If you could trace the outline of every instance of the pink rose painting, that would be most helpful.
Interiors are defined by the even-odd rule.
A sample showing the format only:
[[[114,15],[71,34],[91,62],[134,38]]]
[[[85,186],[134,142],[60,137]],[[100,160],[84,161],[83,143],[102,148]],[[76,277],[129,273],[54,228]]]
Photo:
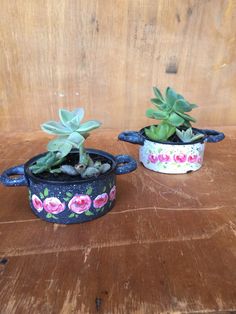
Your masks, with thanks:
[[[43,202],[43,206],[46,212],[53,214],[58,214],[63,211],[64,211],[65,207],[65,203],[62,203],[58,198],[54,197],[49,197],[51,198],[46,198]]]
[[[181,154],[177,155],[174,155],[174,158],[175,162],[182,163],[186,161],[187,157],[185,154]]]
[[[41,200],[40,201],[39,197],[34,194],[33,196],[32,194],[32,202],[35,209],[39,212],[41,212],[43,209],[43,204]]]
[[[198,156],[196,155],[189,155],[188,158],[188,162],[191,163],[196,163],[198,160]]]
[[[116,196],[116,186],[113,186],[110,191],[109,195],[109,199],[112,201],[115,200]]]
[[[90,196],[86,195],[75,195],[70,201],[68,205],[69,209],[78,214],[80,214],[90,209],[92,201],[91,200]]]
[[[202,158],[199,156],[197,160],[197,161],[200,165],[202,162]]]
[[[94,199],[93,204],[94,208],[101,208],[107,203],[108,199],[108,194],[106,193],[102,193],[104,194],[99,195]]]
[[[156,163],[158,160],[158,155],[153,154],[149,154],[148,157],[148,161],[150,161],[152,163]]]
[[[167,162],[171,160],[169,159],[171,159],[169,155],[165,154],[161,154],[158,156],[158,160],[161,162]]]

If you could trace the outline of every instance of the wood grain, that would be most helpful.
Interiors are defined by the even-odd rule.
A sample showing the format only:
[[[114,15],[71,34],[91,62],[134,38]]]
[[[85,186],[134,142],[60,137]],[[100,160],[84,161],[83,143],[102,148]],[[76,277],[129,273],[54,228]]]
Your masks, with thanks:
[[[0,127],[2,131],[36,131],[42,122],[57,118],[57,110],[61,107],[73,108],[79,106],[85,106],[87,117],[102,120],[105,128],[138,129],[151,122],[143,116],[152,94],[151,87],[156,84],[162,89],[169,85],[185,95],[187,99],[200,105],[195,114],[200,126],[223,125],[236,125],[236,66],[235,62],[236,44],[236,0],[180,0],[68,0],[36,0],[28,1],[18,0],[14,1],[2,0],[0,18]]]
[[[155,173],[146,169],[140,165],[136,171],[128,175],[118,176],[118,196],[116,205],[112,211],[103,217],[89,223],[67,226],[48,223],[40,220],[31,212],[27,198],[27,189],[23,187],[13,188],[0,187],[0,288],[0,313],[56,313],[110,313],[114,314],[133,313],[149,314],[164,313],[236,313],[236,307],[236,214],[236,197],[235,193],[236,183],[235,151],[236,147],[236,128],[225,127],[226,139],[219,144],[207,144],[203,169],[187,175],[167,175]],[[0,172],[8,167],[23,163],[34,154],[41,152],[47,140],[43,133],[34,133],[2,134]],[[138,146],[116,141],[118,132],[107,130],[93,135],[88,140],[87,146],[103,149],[113,154],[126,153],[138,158]]]

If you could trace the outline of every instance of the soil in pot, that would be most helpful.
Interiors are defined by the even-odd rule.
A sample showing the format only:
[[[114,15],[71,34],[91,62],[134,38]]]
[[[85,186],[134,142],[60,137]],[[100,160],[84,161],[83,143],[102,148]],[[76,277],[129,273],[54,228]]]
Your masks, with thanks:
[[[43,179],[49,181],[61,181],[59,182],[66,181],[72,181],[70,182],[81,180],[81,181],[86,180],[89,178],[82,178],[80,174],[72,176],[68,174],[64,173],[57,173],[43,172],[39,174],[35,174],[33,175],[41,179]],[[79,158],[79,153],[72,153],[65,157],[66,158],[61,165],[69,165],[74,166],[78,164]],[[90,153],[89,155],[95,164],[96,160],[97,161],[101,162],[102,164],[106,163],[110,164],[110,168],[106,173],[110,172],[112,168],[112,161],[109,159],[97,154],[92,154]],[[99,174],[98,176],[91,177],[90,179],[99,177],[99,176],[103,174]]]

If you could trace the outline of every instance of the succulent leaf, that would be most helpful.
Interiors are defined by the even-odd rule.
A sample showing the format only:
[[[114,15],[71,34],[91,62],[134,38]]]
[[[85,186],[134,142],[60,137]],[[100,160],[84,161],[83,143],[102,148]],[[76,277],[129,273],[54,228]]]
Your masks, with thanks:
[[[50,169],[49,172],[52,173],[61,173],[62,172],[60,168],[56,168],[54,169]]]
[[[171,125],[168,125],[169,127],[166,140],[170,138],[176,131],[176,127]]]
[[[47,147],[49,152],[60,152],[60,158],[62,158],[66,156],[71,150],[73,146],[70,142],[65,139],[64,139],[58,138],[60,139],[56,139],[49,142]]]
[[[79,116],[76,116],[68,123],[70,127],[73,131],[75,131],[79,128],[81,120]]]
[[[60,153],[60,158],[62,158],[68,155],[73,147],[74,146],[70,143],[66,141],[60,145],[58,150]]]
[[[189,142],[193,142],[205,136],[204,135],[204,134],[199,133],[195,134],[193,132],[192,128],[188,128],[187,130],[182,130],[176,129],[176,134],[182,142],[186,143]]]
[[[192,110],[193,109],[198,107],[198,105],[194,104],[189,104]]]
[[[88,121],[80,125],[79,127],[76,131],[82,134],[85,133],[89,132],[90,131],[99,127],[100,127],[101,123],[99,121],[93,120],[89,120],[91,121]]]
[[[204,137],[204,135],[199,133],[200,134],[197,134],[193,136],[191,142],[192,140],[192,142]]]
[[[60,109],[59,112],[59,116],[61,121],[63,125],[67,127],[68,126],[73,129],[75,129],[79,127],[80,123],[84,116],[84,110],[83,108],[79,108],[71,112],[65,109]]]
[[[109,163],[106,163],[102,164],[102,165],[100,169],[100,171],[102,174],[105,173],[110,170],[111,166]]]
[[[153,109],[149,108],[151,109],[147,109],[146,114],[147,117],[159,120],[163,120],[168,118],[168,113],[167,113],[164,111],[157,110]]]
[[[160,141],[161,140],[165,140],[167,139],[168,131],[168,125],[166,124],[160,124],[157,128],[156,133]]]
[[[84,137],[77,132],[74,132],[72,133],[68,136],[67,141],[71,143],[75,148],[79,148],[83,143],[85,141]]]
[[[180,116],[186,121],[196,122],[196,119],[187,114],[180,112],[178,112],[179,117]]]
[[[188,112],[192,110],[192,109],[188,102],[182,99],[179,99],[178,101],[177,99],[174,105],[174,110],[177,112]]]
[[[149,118],[154,118],[153,115],[153,114],[155,111],[155,109],[150,108],[146,110],[146,116]]]
[[[95,162],[93,166],[98,169],[100,169],[102,165],[102,162],[98,160],[96,161]]]
[[[179,99],[184,100],[185,100],[183,96],[179,94],[177,94],[177,100],[181,100]]]
[[[37,165],[40,166],[44,166],[46,162],[51,155],[52,155],[54,154],[50,152],[48,153],[44,156],[43,156],[37,160]]]
[[[62,165],[60,168],[61,172],[62,172],[69,175],[74,176],[78,175],[78,173],[74,167],[70,165]]]
[[[179,126],[183,124],[184,123],[184,119],[179,115],[174,112],[173,111],[169,117],[168,121],[171,125],[175,126]]]
[[[157,126],[152,126],[149,128],[145,128],[145,133],[147,137],[155,141],[165,141],[171,136],[175,133],[175,127],[170,125],[166,123],[162,123],[164,124],[160,124]]]
[[[88,178],[92,177],[96,176],[95,177],[99,175],[100,173],[100,172],[97,168],[93,167],[87,167],[83,173],[81,175],[82,178]]]
[[[176,92],[170,87],[167,87],[166,92],[166,98],[168,102],[171,106],[172,107],[173,107],[175,103],[178,98],[178,96]]]
[[[49,157],[46,159],[45,164],[46,166],[50,168],[51,165],[54,164],[54,163],[56,159],[56,158],[55,154],[51,154],[50,157],[48,154]]]
[[[164,102],[164,99],[160,91],[157,87],[153,87],[153,89],[154,93],[157,98],[158,99],[163,102]]]
[[[83,121],[84,115],[84,108],[80,107],[82,108],[78,108],[73,111],[73,115],[74,117],[77,116],[79,117],[81,123],[82,119]]]
[[[192,127],[190,122],[186,120],[185,121],[183,125],[184,127],[188,128]]]
[[[71,133],[71,129],[67,127],[66,127],[59,122],[53,121],[49,121],[47,122],[42,124],[41,126],[42,130],[46,132],[47,133],[55,135],[66,135]]]
[[[71,121],[72,120],[74,116],[73,112],[71,112],[65,109],[59,109],[59,115],[61,123],[65,126],[67,126],[69,121]]]
[[[56,154],[52,152],[48,152],[46,155],[41,157],[42,158],[37,159],[35,163],[30,166],[30,171],[31,169],[32,173],[37,174],[41,173],[45,171],[50,171],[52,167],[53,167],[63,162],[64,158],[58,158]]]
[[[52,140],[48,142],[47,148],[49,152],[54,152],[59,151],[59,149],[60,145],[64,143],[66,139],[67,138],[61,137],[59,138],[57,138]]]
[[[155,132],[151,131],[149,128],[145,128],[144,131],[146,136],[150,139],[156,141],[158,140],[158,137]]]
[[[41,167],[34,165],[35,166],[31,166],[30,169],[34,174],[39,174],[45,171],[46,170],[47,170],[49,169],[45,166],[41,166]]]
[[[158,107],[163,104],[163,101],[157,98],[153,98],[149,100],[154,104],[154,105]]]

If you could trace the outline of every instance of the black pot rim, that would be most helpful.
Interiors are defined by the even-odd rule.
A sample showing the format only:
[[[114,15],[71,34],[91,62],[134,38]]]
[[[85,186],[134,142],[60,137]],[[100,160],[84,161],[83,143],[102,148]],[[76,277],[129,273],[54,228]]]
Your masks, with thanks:
[[[193,142],[186,142],[188,143],[180,142],[162,141],[155,141],[148,138],[145,134],[145,128],[148,128],[152,126],[152,124],[141,129],[139,132],[145,139],[146,140],[154,143],[170,145],[192,145],[200,143],[203,144],[205,141],[206,135],[200,139]],[[197,131],[198,133],[202,133],[200,129],[194,128],[192,128],[193,131]],[[155,125],[153,126],[157,126],[159,125]]]
[[[31,164],[37,160],[39,158],[45,155],[47,152],[42,153],[35,156],[30,159],[25,163],[24,168],[25,173],[26,177],[31,179],[32,181],[41,183],[50,184],[56,184],[60,185],[71,184],[82,184],[95,181],[106,178],[107,177],[114,172],[117,165],[117,163],[115,159],[115,156],[107,152],[101,150],[86,148],[86,152],[93,154],[99,155],[108,159],[112,162],[112,166],[110,170],[104,174],[100,175],[96,178],[83,179],[70,181],[69,180],[63,181],[52,180],[48,180],[40,178],[33,174],[29,168]],[[70,153],[71,154],[75,154],[79,152],[75,150]]]

